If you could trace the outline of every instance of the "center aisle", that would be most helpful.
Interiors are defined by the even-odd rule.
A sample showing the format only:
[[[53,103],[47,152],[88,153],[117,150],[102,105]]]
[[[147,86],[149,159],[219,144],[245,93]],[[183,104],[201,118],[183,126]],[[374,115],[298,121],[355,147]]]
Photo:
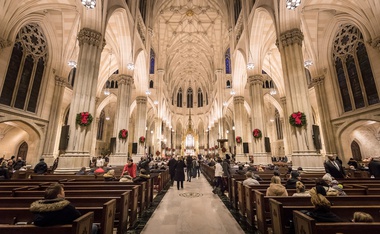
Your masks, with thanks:
[[[149,220],[142,232],[143,234],[178,233],[194,233],[201,234],[205,233],[209,234],[216,233],[232,233],[236,234],[244,232],[217,195],[212,193],[212,187],[201,173],[201,177],[193,178],[191,182],[184,182],[184,189],[177,190],[176,181],[175,181],[173,186],[169,189]]]

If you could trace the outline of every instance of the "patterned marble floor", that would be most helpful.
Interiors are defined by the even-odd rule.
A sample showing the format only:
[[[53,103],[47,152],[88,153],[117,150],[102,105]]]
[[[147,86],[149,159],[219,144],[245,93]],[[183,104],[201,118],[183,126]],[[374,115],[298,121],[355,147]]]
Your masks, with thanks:
[[[244,233],[244,232],[223,203],[218,196],[212,193],[212,188],[202,174],[200,177],[192,178],[191,182],[184,182],[184,189],[177,190],[176,183],[169,189],[145,226],[141,233],[146,234],[166,234],[171,233],[190,234],[194,233],[201,234],[225,233],[234,234]]]

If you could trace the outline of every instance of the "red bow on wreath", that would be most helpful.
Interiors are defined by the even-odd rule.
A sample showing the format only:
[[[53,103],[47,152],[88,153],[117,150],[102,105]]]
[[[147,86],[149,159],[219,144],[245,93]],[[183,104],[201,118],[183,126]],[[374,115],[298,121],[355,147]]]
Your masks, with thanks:
[[[127,137],[127,133],[128,131],[124,129],[123,129],[121,133],[122,137],[122,138],[126,138]]]
[[[82,112],[81,115],[81,123],[83,124],[87,124],[88,122],[89,112]]]
[[[302,123],[301,117],[302,119],[302,113],[300,112],[296,112],[298,113],[294,113],[293,112],[292,117],[294,120],[296,125],[301,125]]]

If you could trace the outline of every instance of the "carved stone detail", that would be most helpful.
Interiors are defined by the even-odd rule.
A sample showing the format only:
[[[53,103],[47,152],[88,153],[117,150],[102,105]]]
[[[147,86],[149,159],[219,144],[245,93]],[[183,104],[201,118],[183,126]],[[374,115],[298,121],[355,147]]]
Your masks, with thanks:
[[[0,50],[1,50],[11,45],[10,41],[0,37]]]
[[[312,81],[313,85],[318,85],[323,83],[325,79],[325,76],[323,75],[316,77],[312,79]]]
[[[136,103],[139,104],[146,104],[147,102],[147,97],[143,96],[140,96],[136,97]]]
[[[380,36],[379,36],[374,39],[370,41],[371,46],[376,49],[376,47],[379,51],[380,49]]]
[[[123,74],[119,74],[117,78],[119,85],[120,85],[124,84],[129,85],[133,84],[134,80],[133,80],[132,76]]]
[[[249,77],[249,81],[250,85],[255,85],[257,84],[262,86],[263,84],[263,76],[261,75],[254,75]]]
[[[56,76],[55,77],[55,82],[56,86],[61,86],[65,87],[67,84],[66,79],[62,77]]]
[[[164,69],[157,69],[157,73],[159,74],[163,74],[162,75],[166,72],[165,71]]]
[[[291,45],[296,44],[302,45],[302,42],[304,38],[304,36],[300,29],[296,28],[285,32],[280,35],[280,40],[283,47],[286,47]]]
[[[79,45],[83,45],[84,43],[95,46],[100,47],[100,46],[104,47],[105,43],[105,40],[102,40],[102,34],[94,30],[87,28],[82,28],[78,34],[78,37]]]
[[[236,96],[233,98],[234,104],[244,104],[244,96]]]
[[[221,69],[216,69],[215,72],[215,74],[220,74],[224,71]]]

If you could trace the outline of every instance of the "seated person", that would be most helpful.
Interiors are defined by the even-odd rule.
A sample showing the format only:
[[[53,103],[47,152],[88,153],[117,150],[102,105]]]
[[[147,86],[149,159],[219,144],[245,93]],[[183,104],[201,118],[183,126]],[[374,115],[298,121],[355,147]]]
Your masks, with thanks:
[[[37,166],[34,167],[34,173],[41,174],[42,174],[46,173],[48,168],[46,163],[44,162],[44,158],[41,158],[39,163],[35,165]]]
[[[150,174],[144,169],[141,169],[140,172],[139,176],[138,176],[134,178],[133,177],[133,182],[137,183],[140,182],[146,181],[150,178]]]
[[[109,181],[111,181],[115,180],[115,173],[114,169],[109,170],[108,172],[103,175],[104,180]]]
[[[256,185],[260,185],[260,184],[257,180],[253,178],[253,173],[251,171],[247,171],[249,172],[246,172],[246,178],[243,182],[243,185],[251,186]]]
[[[130,176],[128,171],[124,172],[124,173],[120,179],[119,182],[133,182],[133,178]]]
[[[295,189],[296,187],[296,183],[301,180],[301,178],[298,172],[296,171],[292,171],[291,173],[291,177],[287,180],[286,185],[285,184],[286,189]]]
[[[95,175],[97,175],[105,173],[105,169],[104,171],[103,167],[98,167],[94,172]]]
[[[43,227],[46,226],[60,225],[71,224],[73,221],[81,216],[80,212],[67,200],[65,200],[65,194],[63,185],[56,183],[49,186],[45,191],[44,199],[33,202],[30,207],[30,211],[34,214],[34,225]],[[96,234],[98,229],[97,225],[93,224],[92,230],[92,234]]]
[[[312,211],[305,211],[304,213],[316,220],[316,222],[343,222],[343,220],[335,214],[331,212],[331,204],[322,194],[318,193],[312,193],[311,196],[311,202],[314,206],[314,210]]]
[[[76,174],[77,175],[86,175],[87,174],[86,169],[86,167],[82,167]]]
[[[364,212],[355,212],[353,216],[353,220],[351,221],[356,222],[361,222],[370,223],[374,222],[374,221],[373,217],[369,214]]]
[[[273,176],[271,179],[271,181],[270,185],[267,189],[266,192],[266,196],[288,196],[287,190],[286,189],[281,183],[281,178],[277,176]]]
[[[293,196],[306,196],[310,197],[311,196],[309,192],[310,191],[305,191],[305,187],[303,183],[301,181],[297,181],[296,184],[296,193],[293,194]]]
[[[347,164],[351,167],[351,166],[355,169],[359,168],[358,167],[358,165],[357,161],[352,158],[350,158]]]

